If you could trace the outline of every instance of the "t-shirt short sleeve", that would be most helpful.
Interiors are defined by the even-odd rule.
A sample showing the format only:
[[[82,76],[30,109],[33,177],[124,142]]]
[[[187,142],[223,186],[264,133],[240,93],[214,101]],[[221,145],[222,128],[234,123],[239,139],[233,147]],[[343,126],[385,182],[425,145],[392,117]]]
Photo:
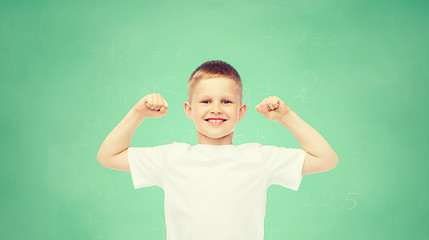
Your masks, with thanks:
[[[297,191],[300,185],[302,178],[302,170],[306,153],[304,150],[300,149],[280,147],[264,145],[260,145],[260,150],[262,158],[265,162],[266,167],[268,176],[267,183],[267,187],[273,184],[281,185],[281,186]]]
[[[134,187],[136,189],[143,187],[147,187],[156,185],[162,188],[162,173],[164,160],[164,156],[168,153],[173,145],[169,144],[167,145],[163,145],[152,147],[132,147],[128,148],[128,159],[130,167],[130,170]]]

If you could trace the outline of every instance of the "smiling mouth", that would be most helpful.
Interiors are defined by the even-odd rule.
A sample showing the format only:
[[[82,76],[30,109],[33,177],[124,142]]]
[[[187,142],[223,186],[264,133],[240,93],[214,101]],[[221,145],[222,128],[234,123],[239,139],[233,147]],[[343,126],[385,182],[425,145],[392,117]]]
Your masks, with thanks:
[[[228,120],[225,119],[216,119],[212,118],[214,119],[211,118],[209,119],[205,119],[205,121],[210,122],[224,122]]]
[[[228,120],[224,119],[205,119],[205,121],[212,125],[217,126],[222,124],[226,121]]]

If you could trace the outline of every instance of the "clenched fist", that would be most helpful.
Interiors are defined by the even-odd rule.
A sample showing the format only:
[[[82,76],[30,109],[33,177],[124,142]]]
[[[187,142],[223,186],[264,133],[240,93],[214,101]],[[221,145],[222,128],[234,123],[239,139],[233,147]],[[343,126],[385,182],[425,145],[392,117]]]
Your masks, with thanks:
[[[255,110],[263,114],[265,118],[269,120],[278,121],[285,115],[289,112],[290,112],[290,108],[288,107],[286,103],[279,98],[275,96],[271,96],[266,98],[260,103],[261,104],[256,105]]]
[[[168,104],[166,101],[160,94],[156,93],[152,93],[147,95],[141,99],[139,101],[134,107],[136,111],[140,113],[146,117],[153,118],[159,118],[164,116],[167,115]]]

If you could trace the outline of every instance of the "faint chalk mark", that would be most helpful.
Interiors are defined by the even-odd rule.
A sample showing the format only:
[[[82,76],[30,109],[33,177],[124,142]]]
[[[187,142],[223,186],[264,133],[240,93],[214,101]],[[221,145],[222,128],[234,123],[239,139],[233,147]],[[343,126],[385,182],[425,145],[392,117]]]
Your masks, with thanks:
[[[306,34],[305,32],[303,33],[298,33],[295,39],[296,39],[296,40],[298,44],[299,45],[300,45],[306,41]]]
[[[335,209],[336,208],[332,206],[331,203],[333,203],[335,199],[334,193],[330,191],[325,191],[322,195],[322,197],[326,195],[327,193],[330,196],[329,201],[321,204],[322,207],[327,207],[331,209]]]
[[[274,29],[275,31],[276,27],[270,27],[269,32],[268,30],[268,35],[265,35],[264,38],[269,39],[273,38],[272,37],[272,33]]]
[[[348,209],[346,210],[351,210],[355,208],[357,204],[357,201],[354,199],[348,197],[351,195],[357,195],[361,193],[348,192],[346,199],[346,201],[350,201],[354,202],[354,203],[353,207],[349,208],[345,207],[343,203],[343,208]]]
[[[301,98],[301,104],[303,104],[304,100],[307,99],[308,99],[307,94],[308,89],[310,89],[317,85],[318,79],[318,77],[314,72],[310,71],[306,71],[301,77],[300,82],[299,80],[300,84],[301,90],[299,94],[294,97],[297,98]]]

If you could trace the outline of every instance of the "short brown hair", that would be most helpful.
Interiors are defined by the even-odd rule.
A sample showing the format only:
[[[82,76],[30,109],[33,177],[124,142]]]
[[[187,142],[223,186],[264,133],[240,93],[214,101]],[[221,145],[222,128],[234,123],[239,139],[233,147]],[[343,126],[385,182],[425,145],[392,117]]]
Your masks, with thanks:
[[[234,67],[227,63],[223,61],[219,60],[215,60],[213,61],[208,61],[199,66],[192,74],[188,82],[188,100],[190,104],[192,100],[192,96],[194,88],[199,81],[203,79],[213,78],[220,77],[225,77],[230,79],[234,81],[239,88],[240,96],[240,105],[242,102],[242,84],[240,76]]]

